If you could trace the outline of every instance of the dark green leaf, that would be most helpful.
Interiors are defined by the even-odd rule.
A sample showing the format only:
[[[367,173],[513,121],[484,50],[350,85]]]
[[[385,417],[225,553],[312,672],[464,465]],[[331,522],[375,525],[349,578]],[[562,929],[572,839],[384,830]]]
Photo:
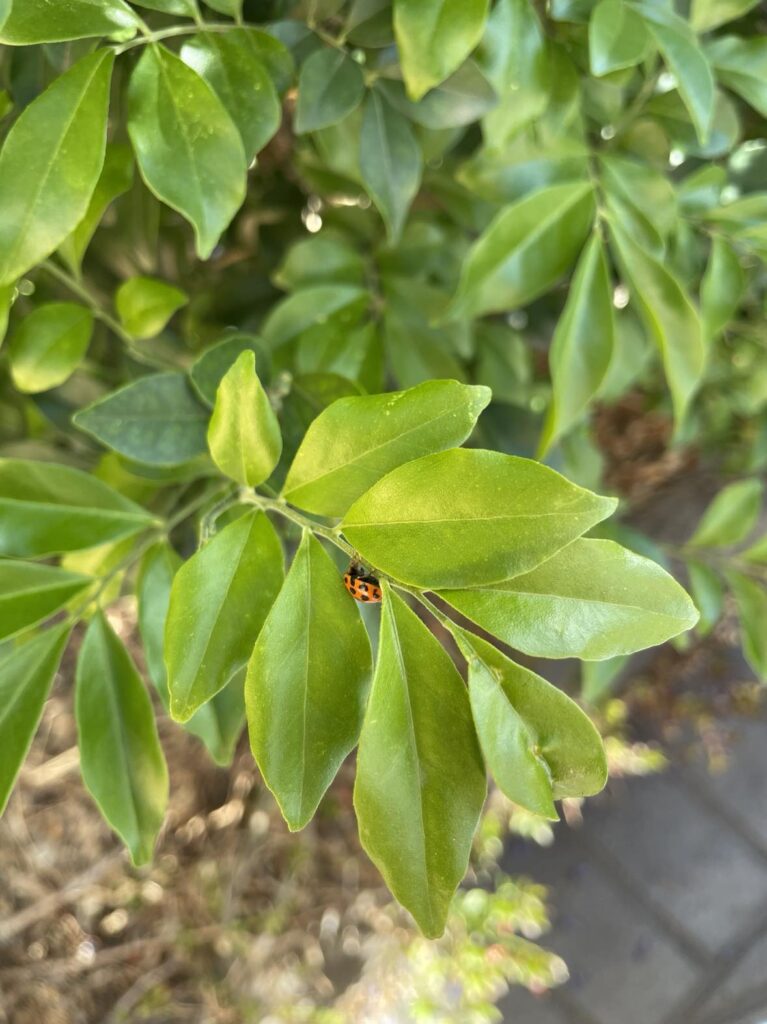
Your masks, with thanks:
[[[219,692],[246,663],[283,580],[283,553],[277,534],[264,515],[251,512],[228,525],[181,567],[174,579],[165,633],[165,652],[171,713],[176,720],[186,722],[195,711]]]
[[[143,7],[169,14],[174,14],[186,17],[195,18],[195,0],[133,0],[137,5]]]
[[[207,452],[206,433],[209,413],[195,397],[183,373],[170,372],[150,375],[125,386],[82,410],[73,417],[74,424],[120,454],[141,463],[158,466],[177,466]]]
[[[259,367],[263,374],[263,367],[268,364],[268,356],[265,344],[255,335],[237,333],[227,336],[202,353],[190,369],[189,375],[195,390],[202,400],[212,407],[215,402],[217,389],[223,378],[242,352],[252,351],[256,356]]]
[[[360,140],[360,169],[365,187],[385,222],[390,241],[395,242],[399,239],[411,203],[419,189],[422,171],[422,157],[420,147],[406,118],[387,104],[378,91],[372,91],[366,100]]]
[[[298,83],[298,96],[295,119],[295,132],[301,134],[330,126],[342,120],[356,108],[361,101],[365,90],[363,74],[360,66],[346,51],[327,47],[312,54],[302,65]]]
[[[749,664],[760,679],[767,680],[767,631],[764,626],[767,621],[767,590],[763,584],[741,573],[729,572],[727,578],[735,597],[740,618],[741,636],[744,653]]]
[[[410,119],[427,128],[438,130],[468,125],[480,118],[496,105],[498,98],[493,88],[474,62],[468,61],[440,85],[429,92],[417,103],[409,99],[402,83],[380,79],[375,84],[375,88],[383,93],[389,103]]]
[[[296,242],[289,250],[285,258],[271,278],[279,288],[291,291],[308,286],[325,283],[360,285],[365,282],[365,261],[350,239],[343,235],[333,233],[332,229],[324,230],[319,234]]]
[[[723,331],[735,314],[743,295],[746,283],[745,274],[737,255],[729,241],[720,235],[713,237],[709,261],[701,285],[701,313],[706,336],[709,341],[715,338]]]
[[[368,294],[360,287],[344,284],[322,284],[298,290],[275,305],[262,326],[262,334],[270,348],[275,349],[294,340],[301,334],[316,325],[327,325],[331,318],[342,330],[357,321],[368,301]]]
[[[81,592],[92,582],[90,577],[53,566],[17,560],[0,559],[0,639],[6,639],[42,621],[63,607],[72,597]]]
[[[763,37],[746,39],[733,36],[726,36],[715,39],[706,51],[716,71],[719,81],[740,96],[764,117],[767,117],[767,40]]]
[[[175,312],[188,302],[188,297],[183,291],[158,279],[142,276],[131,278],[119,286],[115,298],[115,304],[123,326],[129,335],[137,339],[149,339],[160,333]]]
[[[430,631],[399,597],[386,588],[377,665],[358,750],[354,802],[362,846],[379,869],[397,900],[411,912],[423,933],[432,938],[441,935],[453,893],[466,872],[471,844],[484,801],[486,782],[465,686],[452,661]]]
[[[93,315],[87,307],[69,303],[49,303],[38,307],[22,321],[11,337],[9,345],[12,378],[16,389],[26,393],[38,393],[58,386],[68,379],[81,362],[89,346],[93,327]]]
[[[47,0],[14,0],[10,8],[10,14],[4,19],[0,17],[0,43],[15,45],[27,45],[36,43],[53,42],[100,36],[110,36],[121,39],[129,39],[136,33],[138,22],[134,13],[124,0],[57,0],[53,5]]]
[[[691,594],[700,613],[700,618],[697,625],[697,631],[700,636],[705,636],[710,632],[721,616],[723,610],[725,595],[725,589],[723,581],[716,571],[704,563],[692,560],[687,563]]]
[[[134,864],[147,863],[151,858],[156,838],[163,821],[168,794],[168,773],[157,733],[152,705],[143,683],[125,647],[99,611],[90,624],[78,656],[75,702],[81,769],[84,782],[107,821],[128,847]]]
[[[420,99],[428,90],[442,82],[461,65],[480,41],[484,28],[489,6],[488,0],[394,0],[394,27],[403,75],[410,95],[415,100]]]
[[[593,706],[602,703],[614,689],[625,667],[630,660],[630,656],[620,656],[599,662],[582,662],[581,667],[581,691],[580,696],[583,701]]]
[[[689,546],[708,547],[718,547],[736,544],[744,540],[756,525],[762,505],[763,485],[759,479],[747,479],[729,485],[719,492],[708,507],[689,542]]]
[[[589,47],[591,72],[597,76],[603,76],[620,69],[634,67],[646,58],[652,46],[649,33],[639,14],[621,0],[601,0],[592,12],[589,24]]]

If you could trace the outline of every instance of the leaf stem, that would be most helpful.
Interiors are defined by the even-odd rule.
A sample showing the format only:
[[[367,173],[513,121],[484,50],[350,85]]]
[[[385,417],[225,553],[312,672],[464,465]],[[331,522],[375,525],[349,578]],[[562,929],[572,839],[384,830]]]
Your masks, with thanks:
[[[154,43],[169,38],[198,33],[203,30],[207,33],[223,33],[243,27],[248,27],[232,22],[204,22],[202,23],[195,22],[183,25],[177,25],[145,33],[115,47],[115,54],[119,55],[138,46]]]
[[[290,506],[283,499],[266,497],[251,489],[243,488],[240,493],[240,501],[256,505],[265,511],[272,511],[291,521],[303,529],[307,529],[329,541],[353,559],[357,557],[357,553],[354,548],[341,538],[340,530],[327,527],[305,516]]]

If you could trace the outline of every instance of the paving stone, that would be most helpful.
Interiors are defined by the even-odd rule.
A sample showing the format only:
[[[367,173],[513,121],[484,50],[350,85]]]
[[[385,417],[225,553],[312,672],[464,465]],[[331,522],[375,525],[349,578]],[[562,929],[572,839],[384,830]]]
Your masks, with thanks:
[[[740,959],[717,989],[700,1008],[699,1013],[700,1019],[717,1018],[733,1004],[744,999],[748,1002],[748,994],[767,987],[767,932],[760,937]]]
[[[503,1024],[570,1024],[567,1015],[557,1007],[552,996],[548,994],[540,997],[534,996],[525,989],[516,986],[499,1002],[497,1008],[502,1014]]]

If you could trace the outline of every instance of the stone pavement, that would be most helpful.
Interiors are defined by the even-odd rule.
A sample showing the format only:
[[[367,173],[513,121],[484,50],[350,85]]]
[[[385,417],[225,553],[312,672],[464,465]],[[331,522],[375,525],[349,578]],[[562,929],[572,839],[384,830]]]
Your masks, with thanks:
[[[557,826],[555,844],[546,850],[516,839],[505,852],[504,869],[549,884],[554,927],[543,941],[567,961],[572,979],[564,986],[539,998],[514,988],[500,1005],[506,1024],[767,1024],[767,719],[732,722],[733,739],[727,771],[711,777],[703,765],[679,759],[661,776],[613,781],[608,792],[585,804],[583,827]]]

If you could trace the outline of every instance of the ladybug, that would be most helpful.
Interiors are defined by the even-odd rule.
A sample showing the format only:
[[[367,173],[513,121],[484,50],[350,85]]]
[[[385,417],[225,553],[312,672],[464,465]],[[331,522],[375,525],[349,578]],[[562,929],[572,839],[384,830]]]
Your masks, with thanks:
[[[354,599],[363,603],[377,603],[382,601],[382,591],[378,579],[374,576],[366,573],[363,566],[357,562],[352,562],[344,575],[344,585]]]

